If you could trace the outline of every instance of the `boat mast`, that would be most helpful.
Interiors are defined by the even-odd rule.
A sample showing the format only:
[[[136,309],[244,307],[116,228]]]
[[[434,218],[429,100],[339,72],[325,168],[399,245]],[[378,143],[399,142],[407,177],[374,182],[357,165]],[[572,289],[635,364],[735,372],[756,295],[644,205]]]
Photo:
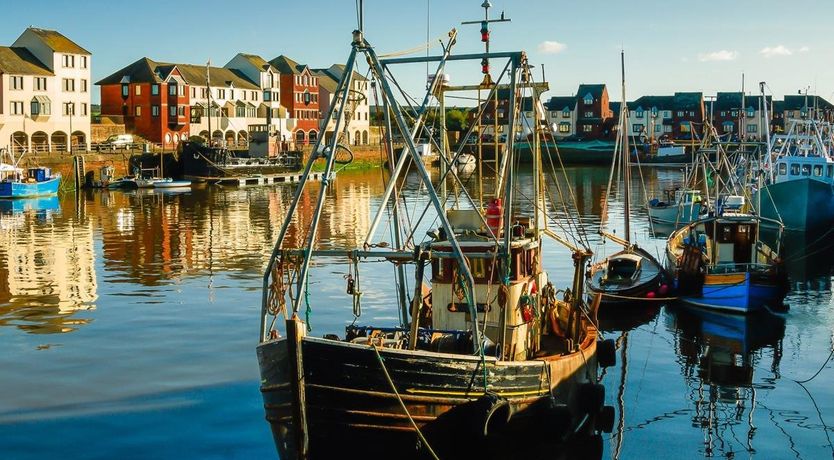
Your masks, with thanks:
[[[625,201],[624,206],[624,240],[630,245],[630,181],[631,177],[629,165],[629,138],[627,130],[628,122],[628,110],[626,101],[624,63],[624,51],[621,50],[621,112],[620,116],[621,122],[621,133],[622,137],[621,148],[621,158],[624,175],[624,195]]]
[[[210,59],[208,59],[206,67],[206,96],[207,100],[206,104],[208,129],[208,144],[210,148],[212,145],[213,134],[211,128],[211,101],[210,78]]]

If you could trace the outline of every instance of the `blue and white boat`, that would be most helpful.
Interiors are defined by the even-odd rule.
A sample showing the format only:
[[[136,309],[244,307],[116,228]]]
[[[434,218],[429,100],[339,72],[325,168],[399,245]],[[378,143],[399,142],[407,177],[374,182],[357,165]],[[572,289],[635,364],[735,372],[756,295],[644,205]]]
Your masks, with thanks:
[[[45,196],[56,195],[60,187],[61,177],[60,173],[52,173],[50,168],[42,167],[30,168],[26,170],[6,163],[0,165],[0,198],[29,198]]]
[[[831,126],[814,120],[793,120],[787,134],[775,136],[770,149],[769,163],[765,184],[754,194],[753,201],[761,216],[775,220],[780,220],[788,230],[809,231],[829,227],[834,221],[834,159],[831,155]]]
[[[682,301],[693,305],[738,313],[748,313],[764,309],[781,309],[788,289],[787,275],[778,253],[779,247],[775,250],[759,239],[760,224],[767,219],[740,211],[744,203],[743,197],[733,196],[726,199],[727,205],[719,207],[718,214],[689,224],[672,233],[667,242],[667,268],[674,274],[677,293]],[[734,202],[737,206],[728,206]]]

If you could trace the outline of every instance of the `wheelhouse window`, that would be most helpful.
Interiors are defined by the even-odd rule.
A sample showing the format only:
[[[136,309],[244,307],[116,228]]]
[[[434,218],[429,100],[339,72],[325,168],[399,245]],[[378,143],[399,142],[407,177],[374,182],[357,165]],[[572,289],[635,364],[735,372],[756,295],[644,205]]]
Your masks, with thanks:
[[[834,166],[832,165],[828,165],[826,168],[827,173],[826,173],[829,178],[834,178]]]
[[[800,171],[800,166],[797,164],[792,164],[790,168],[790,175],[795,176],[799,175]]]
[[[822,165],[814,165],[813,168],[813,176],[817,177],[821,177],[822,175]]]
[[[807,165],[802,165],[802,176],[810,176],[811,174],[811,166],[806,164]]]
[[[787,164],[785,163],[779,163],[778,166],[778,174],[781,175],[786,175],[787,173]],[[831,168],[831,166],[828,167]]]

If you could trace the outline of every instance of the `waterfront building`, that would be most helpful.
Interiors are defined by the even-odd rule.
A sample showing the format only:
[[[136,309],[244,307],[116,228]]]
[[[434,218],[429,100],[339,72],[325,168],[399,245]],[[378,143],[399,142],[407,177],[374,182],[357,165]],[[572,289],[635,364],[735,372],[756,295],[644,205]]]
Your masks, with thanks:
[[[296,120],[291,129],[293,135],[293,139],[297,145],[303,145],[315,142],[319,135],[320,108],[319,103],[319,77],[313,74],[312,70],[308,65],[300,64],[286,56],[281,55],[268,62],[280,73],[280,104],[288,109],[290,118]]]
[[[614,131],[614,116],[610,108],[608,91],[605,84],[580,84],[576,93],[576,128],[577,136],[587,140],[594,139],[609,139]]]
[[[288,141],[292,136],[292,130],[295,120],[290,118],[287,110],[280,102],[280,73],[276,68],[260,56],[252,54],[239,53],[224,66],[241,75],[258,86],[261,91],[260,101],[250,96],[247,102],[255,105],[257,121],[270,127],[270,132],[275,133],[284,141]]]
[[[576,135],[576,98],[573,96],[553,96],[545,104],[547,120],[554,135],[558,138],[563,138]]]
[[[40,152],[64,152],[87,149],[90,136],[90,97],[91,53],[57,31],[30,27],[25,30],[10,47],[0,47],[0,148],[7,148],[17,153],[33,151]]]
[[[347,142],[353,145],[367,145],[370,141],[369,81],[365,77],[355,71],[352,80],[352,87],[348,105],[342,118],[341,129],[345,127],[345,120],[347,120]],[[344,72],[344,64],[335,64],[325,69],[314,69],[313,74],[318,78],[319,92],[319,103],[321,118],[326,115],[333,101],[335,92]],[[324,127],[326,141],[332,137],[338,114],[334,114]]]
[[[692,131],[701,132],[705,115],[703,94],[699,92],[677,92],[670,96],[643,96],[629,103],[629,134],[647,140],[656,140],[662,137],[666,137],[671,140],[689,140],[693,138]]]
[[[834,106],[828,101],[820,96],[812,95],[797,94],[795,95],[785,95],[779,111],[783,120],[810,118],[830,122],[834,122]],[[789,126],[789,123],[785,122],[783,126]]]

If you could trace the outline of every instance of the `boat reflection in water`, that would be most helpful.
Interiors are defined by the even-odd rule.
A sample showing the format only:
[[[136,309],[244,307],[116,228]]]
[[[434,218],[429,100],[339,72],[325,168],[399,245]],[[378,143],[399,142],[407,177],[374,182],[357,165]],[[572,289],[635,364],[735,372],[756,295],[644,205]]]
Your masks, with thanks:
[[[682,373],[689,387],[694,409],[691,426],[702,428],[704,436],[704,456],[732,457],[742,439],[746,441],[742,448],[753,454],[753,441],[756,431],[753,415],[757,405],[757,390],[765,388],[761,385],[754,383],[754,369],[767,366],[778,379],[782,352],[782,342],[785,332],[785,318],[765,311],[746,315],[727,314],[693,307],[681,307],[667,310],[669,319],[677,330],[679,353],[684,368]],[[772,357],[769,365],[759,362],[768,354]],[[746,424],[746,433],[742,434],[739,429]],[[771,353],[763,353],[764,349],[771,349]]]
[[[832,262],[834,258],[834,230],[827,229],[823,231],[800,232],[794,231],[788,231],[784,234],[782,254],[791,287],[792,295],[802,292],[810,292],[831,293]],[[764,230],[762,236],[768,243],[775,238],[776,230]]]

